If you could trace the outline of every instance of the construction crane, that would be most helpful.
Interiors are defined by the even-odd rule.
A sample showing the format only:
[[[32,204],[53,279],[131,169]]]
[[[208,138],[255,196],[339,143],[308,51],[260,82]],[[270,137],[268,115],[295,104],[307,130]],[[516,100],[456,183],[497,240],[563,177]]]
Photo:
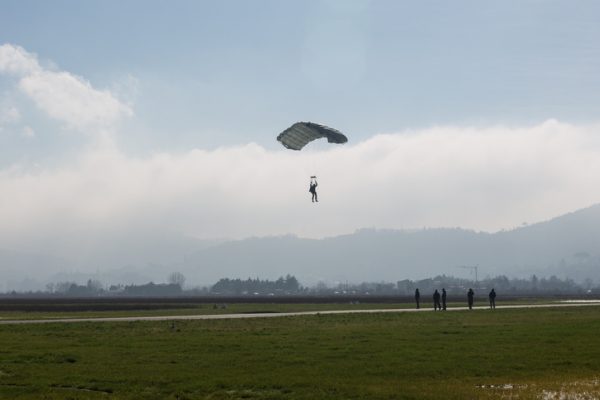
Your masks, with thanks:
[[[475,283],[477,286],[478,280],[478,265],[470,266],[464,265],[460,265],[462,266],[458,266],[458,268],[468,269],[474,272],[475,278]]]

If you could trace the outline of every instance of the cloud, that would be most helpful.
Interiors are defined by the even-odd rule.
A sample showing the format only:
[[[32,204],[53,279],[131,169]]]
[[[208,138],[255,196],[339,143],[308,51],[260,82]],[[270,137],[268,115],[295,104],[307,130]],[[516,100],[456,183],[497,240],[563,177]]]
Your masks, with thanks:
[[[0,242],[20,248],[35,246],[64,255],[72,253],[98,254],[127,249],[149,250],[146,240],[180,235],[204,238],[261,236],[294,233],[302,236],[317,237],[347,233],[363,227],[408,228],[455,226],[492,231],[544,220],[598,202],[600,194],[597,178],[600,174],[600,139],[597,134],[599,126],[580,126],[549,121],[532,127],[441,127],[394,134],[382,134],[360,143],[336,146],[326,151],[269,151],[255,144],[208,151],[197,149],[181,154],[160,153],[146,158],[133,158],[114,150],[94,150],[84,154],[75,164],[32,172],[15,167],[0,171],[0,191],[3,195],[0,211]],[[311,204],[308,191],[308,177],[315,173],[319,176],[320,204]]]
[[[0,45],[0,72],[18,76],[26,76],[40,72],[42,69],[38,62],[35,54],[29,53],[21,47],[8,44]]]
[[[83,78],[64,71],[58,71],[47,69],[41,66],[35,54],[31,53],[20,47],[9,44],[5,44],[0,47],[0,73],[17,77],[19,90],[32,100],[38,108],[54,119],[66,124],[67,128],[94,135],[112,128],[123,117],[130,116],[134,113],[129,106],[121,102],[108,90],[98,90]]]

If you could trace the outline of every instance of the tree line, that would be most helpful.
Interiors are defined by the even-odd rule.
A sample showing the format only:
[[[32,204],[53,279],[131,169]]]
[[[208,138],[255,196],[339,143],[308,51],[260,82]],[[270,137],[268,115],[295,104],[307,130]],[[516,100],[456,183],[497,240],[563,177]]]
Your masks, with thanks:
[[[528,278],[509,278],[503,275],[487,278],[477,281],[451,276],[441,275],[430,278],[418,280],[405,279],[395,282],[371,282],[355,283],[339,282],[332,284],[320,282],[311,286],[303,286],[294,275],[282,276],[275,280],[252,278],[243,279],[237,278],[222,278],[213,285],[205,287],[185,287],[185,276],[177,271],[168,275],[167,283],[153,283],[124,285],[122,284],[106,286],[99,281],[90,279],[85,283],[66,282],[48,283],[45,291],[15,293],[14,291],[3,295],[45,295],[79,297],[110,296],[277,296],[295,295],[318,296],[370,295],[387,296],[412,296],[418,287],[423,294],[445,288],[449,295],[464,295],[469,288],[487,290],[493,288],[506,295],[580,295],[585,294],[600,295],[600,287],[589,279],[580,284],[568,278],[562,279],[555,276],[538,278],[535,274]]]
[[[210,293],[215,294],[240,295],[253,295],[264,294],[268,295],[283,294],[296,294],[300,292],[302,288],[295,276],[288,275],[281,277],[274,281],[249,278],[245,280],[224,278],[220,280],[210,288]]]

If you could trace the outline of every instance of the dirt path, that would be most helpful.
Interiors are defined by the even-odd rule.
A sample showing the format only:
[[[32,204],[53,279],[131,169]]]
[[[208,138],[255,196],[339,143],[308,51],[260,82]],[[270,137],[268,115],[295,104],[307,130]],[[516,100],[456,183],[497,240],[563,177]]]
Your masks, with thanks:
[[[429,312],[432,312],[431,308],[423,308],[419,309],[380,309],[358,310],[340,310],[296,312],[264,313],[230,314],[196,315],[158,316],[118,317],[73,318],[63,318],[28,320],[0,320],[0,325],[30,324],[53,323],[107,322],[159,321],[184,320],[204,320],[227,319],[260,318],[272,318],[317,315],[348,314],[381,313]],[[551,308],[568,307],[579,307],[600,306],[600,301],[596,302],[574,303],[558,303],[526,305],[513,305],[497,306],[496,310],[509,309]],[[454,307],[446,309],[449,311],[463,311],[468,310],[468,307]],[[472,308],[475,310],[489,310],[488,306],[480,306]]]

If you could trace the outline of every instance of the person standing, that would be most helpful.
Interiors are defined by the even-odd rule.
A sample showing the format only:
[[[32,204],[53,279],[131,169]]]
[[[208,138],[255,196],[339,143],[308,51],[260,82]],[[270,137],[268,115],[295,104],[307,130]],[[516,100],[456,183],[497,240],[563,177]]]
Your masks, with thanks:
[[[440,310],[441,312],[440,295],[440,294],[437,289],[436,289],[433,295],[434,307],[434,311]]]
[[[420,307],[420,293],[418,287],[415,291],[415,296],[416,308],[419,309]]]
[[[495,303],[496,293],[494,289],[493,287],[489,294],[489,297],[490,309],[495,309],[496,304]]]
[[[445,312],[446,308],[446,304],[447,294],[445,288],[443,288],[442,291],[441,299],[442,301],[442,308]]]
[[[467,295],[468,299],[468,306],[470,310],[472,309],[474,301],[474,290],[473,292],[472,288],[469,288]]]

